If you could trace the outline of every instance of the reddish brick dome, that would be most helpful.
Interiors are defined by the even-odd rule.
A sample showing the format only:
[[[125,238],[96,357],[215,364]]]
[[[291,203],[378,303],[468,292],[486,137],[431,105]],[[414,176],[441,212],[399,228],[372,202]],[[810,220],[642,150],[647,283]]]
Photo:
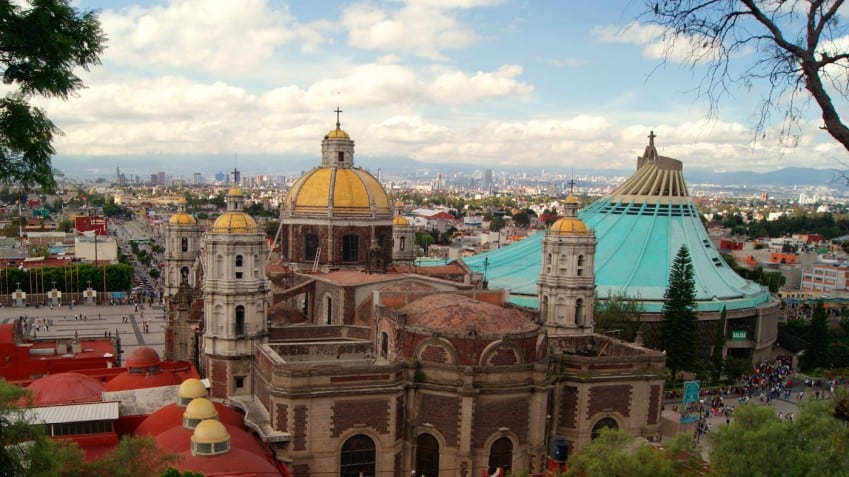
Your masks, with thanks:
[[[130,352],[128,356],[127,355],[125,366],[128,368],[147,368],[160,365],[161,360],[157,352],[152,347],[139,347]]]
[[[92,377],[78,373],[67,372],[48,375],[33,382],[26,387],[33,393],[33,405],[40,406],[75,403],[96,402],[102,401],[103,384],[98,380]]]
[[[477,333],[489,334],[522,333],[536,330],[540,328],[519,311],[479,301],[464,295],[437,293],[420,298],[402,307],[399,311],[406,314],[408,325],[427,329],[448,331],[465,332],[472,326]]]

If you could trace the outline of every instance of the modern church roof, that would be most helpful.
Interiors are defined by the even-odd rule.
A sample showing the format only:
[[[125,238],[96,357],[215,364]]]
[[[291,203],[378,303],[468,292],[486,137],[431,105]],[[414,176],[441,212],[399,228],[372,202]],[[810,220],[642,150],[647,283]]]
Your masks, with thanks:
[[[609,295],[622,295],[641,302],[645,312],[661,312],[671,264],[682,245],[688,248],[694,265],[698,311],[720,311],[724,305],[728,310],[752,308],[770,300],[770,294],[765,287],[741,278],[727,265],[711,241],[687,190],[680,161],[657,155],[652,134],[644,155],[638,159],[638,170],[611,194],[595,202],[579,212],[579,217],[596,235],[598,242],[595,258],[597,296],[603,299]],[[540,271],[543,232],[494,251],[465,258],[465,263],[474,271],[484,273],[490,288],[510,289],[512,302],[526,306],[537,307],[537,282]]]

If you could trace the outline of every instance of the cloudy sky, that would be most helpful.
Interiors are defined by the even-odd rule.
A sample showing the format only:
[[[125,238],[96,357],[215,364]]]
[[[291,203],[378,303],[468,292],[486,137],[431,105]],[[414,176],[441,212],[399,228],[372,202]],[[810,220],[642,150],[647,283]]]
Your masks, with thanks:
[[[800,124],[798,144],[791,146],[776,131],[780,125],[768,128],[766,136],[753,141],[759,109],[757,91],[737,90],[710,119],[707,100],[694,92],[702,75],[682,63],[682,51],[673,50],[670,63],[660,63],[665,49],[653,28],[635,21],[643,2],[636,0],[412,0],[400,1],[172,0],[150,1],[76,0],[79,9],[97,9],[109,41],[101,65],[82,75],[88,87],[69,101],[40,101],[64,133],[56,142],[59,168],[79,158],[102,158],[105,166],[112,169],[122,156],[247,156],[259,154],[285,158],[319,157],[321,137],[334,126],[337,105],[342,108],[341,124],[357,142],[357,163],[368,168],[368,158],[407,157],[432,164],[470,163],[496,169],[518,165],[545,168],[631,169],[654,129],[660,153],[681,159],[687,167],[763,171],[797,165],[821,168],[836,167],[848,154],[820,130],[815,115]],[[121,169],[143,173],[145,164],[131,163]],[[279,165],[270,161],[263,173],[276,174]],[[190,167],[209,174],[202,162]]]

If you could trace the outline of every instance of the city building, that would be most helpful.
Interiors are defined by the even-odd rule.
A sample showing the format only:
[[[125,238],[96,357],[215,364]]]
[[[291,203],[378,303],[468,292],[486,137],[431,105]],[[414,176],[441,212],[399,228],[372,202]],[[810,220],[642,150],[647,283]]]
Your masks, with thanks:
[[[740,277],[726,264],[704,228],[684,180],[682,162],[657,154],[652,133],[643,155],[638,157],[636,172],[611,193],[580,211],[578,215],[598,239],[595,261],[596,298],[603,300],[609,296],[621,296],[638,303],[641,308],[645,344],[659,350],[664,296],[668,283],[669,269],[681,246],[688,249],[695,271],[696,306],[700,325],[699,335],[706,337],[698,343],[700,356],[709,357],[722,309],[727,309],[726,340],[726,355],[746,359],[755,363],[768,357],[777,338],[777,323],[780,316],[780,301],[765,287]],[[486,268],[489,287],[509,289],[513,303],[534,308],[541,308],[537,281],[542,265],[543,234],[538,234],[514,244],[462,259],[469,268],[480,273]],[[739,338],[745,331],[745,339]]]
[[[203,236],[201,275],[193,293],[184,281],[167,306],[172,359],[191,359],[192,347],[175,344],[198,342],[198,359],[211,387],[211,399],[241,409],[247,424],[295,476],[407,474],[413,469],[420,475],[477,475],[498,468],[534,472],[562,464],[571,450],[583,447],[604,427],[619,428],[654,441],[660,438],[665,357],[660,352],[593,333],[593,308],[595,236],[577,215],[576,199],[570,215],[548,233],[543,253],[557,263],[534,278],[552,303],[543,312],[510,303],[507,289],[485,289],[482,275],[456,264],[421,269],[412,262],[407,242],[414,240],[409,221],[395,214],[386,193],[372,174],[354,167],[353,140],[337,125],[323,138],[321,165],[302,175],[289,190],[281,211],[278,260],[265,265],[263,235],[241,208],[241,192],[230,190],[227,210]],[[166,245],[180,244],[169,235]]]

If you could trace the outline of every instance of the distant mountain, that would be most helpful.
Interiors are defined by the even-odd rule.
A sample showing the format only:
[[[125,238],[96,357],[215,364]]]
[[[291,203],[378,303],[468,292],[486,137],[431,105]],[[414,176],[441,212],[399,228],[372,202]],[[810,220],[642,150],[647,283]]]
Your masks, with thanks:
[[[749,171],[717,172],[702,170],[685,169],[685,178],[689,184],[713,184],[742,186],[746,185],[757,186],[770,186],[819,185],[825,186],[836,185],[840,183],[838,179],[840,173],[846,172],[836,169],[819,169],[795,167],[789,167],[774,171],[761,173]]]

